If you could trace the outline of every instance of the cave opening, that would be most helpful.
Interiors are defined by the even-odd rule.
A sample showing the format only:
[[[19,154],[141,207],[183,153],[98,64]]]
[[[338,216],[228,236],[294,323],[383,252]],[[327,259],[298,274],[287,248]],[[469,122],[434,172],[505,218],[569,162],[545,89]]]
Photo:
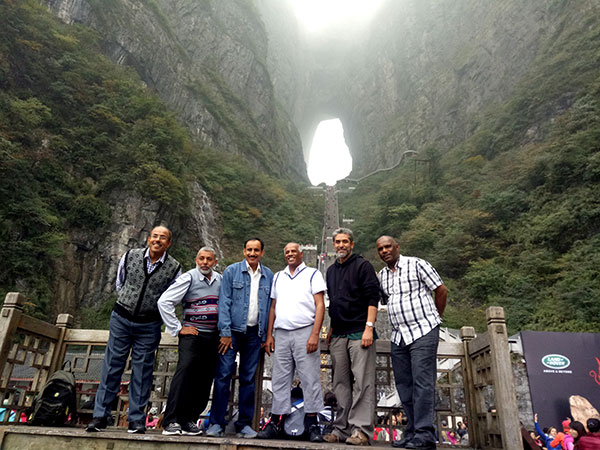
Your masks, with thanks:
[[[324,120],[317,125],[309,152],[307,167],[308,176],[311,182],[315,186],[322,183],[332,186],[339,180],[348,176],[352,169],[352,158],[344,137],[344,132],[342,122],[338,117],[334,119]]]

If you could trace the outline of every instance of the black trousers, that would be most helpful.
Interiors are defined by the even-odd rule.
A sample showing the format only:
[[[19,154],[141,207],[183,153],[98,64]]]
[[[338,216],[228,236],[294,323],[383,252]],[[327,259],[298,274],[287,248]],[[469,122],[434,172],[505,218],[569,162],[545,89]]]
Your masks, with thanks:
[[[178,344],[179,356],[176,370],[171,383],[163,423],[164,428],[171,423],[176,422],[180,424],[191,422],[195,423],[208,403],[217,361],[218,333],[201,333],[197,335],[180,335]]]

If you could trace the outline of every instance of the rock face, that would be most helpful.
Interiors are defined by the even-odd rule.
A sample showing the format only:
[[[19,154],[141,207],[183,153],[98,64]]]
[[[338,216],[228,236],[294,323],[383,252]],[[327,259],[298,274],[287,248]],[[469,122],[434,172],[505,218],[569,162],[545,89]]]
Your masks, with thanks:
[[[487,3],[471,0],[387,0],[367,27],[363,29],[341,27],[322,36],[306,36],[301,33],[291,39],[288,27],[277,26],[277,19],[264,13],[266,25],[271,34],[280,33],[284,40],[272,34],[271,41],[276,48],[269,60],[280,76],[274,77],[275,92],[298,92],[296,99],[284,102],[299,128],[304,144],[310,143],[316,124],[324,118],[338,117],[342,120],[356,176],[396,164],[402,152],[435,146],[442,151],[461,141],[473,131],[470,120],[490,105],[501,103],[510,97],[516,85],[528,71],[547,39],[555,33],[566,11],[574,16],[573,20],[581,20],[597,7],[592,0],[566,6],[557,2],[525,2],[517,0]],[[289,61],[278,55],[299,53],[304,65],[304,73],[297,74],[297,60]],[[276,0],[262,2],[272,7]]]
[[[276,176],[297,179],[307,179],[299,135],[284,110],[276,101],[272,82],[266,65],[268,38],[258,12],[247,1],[131,0],[48,0],[47,5],[54,14],[67,23],[80,23],[95,29],[101,37],[103,50],[115,63],[132,66],[143,79],[179,117],[196,141],[203,145],[242,156],[257,170],[265,171]],[[153,224],[161,222],[181,232],[173,237],[179,247],[193,250],[205,245],[214,247],[220,260],[223,256],[219,244],[222,238],[216,212],[201,185],[194,183],[188,187],[193,219],[181,224],[155,203],[147,203],[138,196],[128,192],[115,192],[111,200],[113,215],[110,228],[94,235],[75,232],[70,235],[64,250],[64,256],[56,265],[55,293],[54,312],[75,311],[78,306],[98,305],[112,295],[118,259],[127,249],[142,246]]]
[[[341,118],[357,175],[396,164],[404,151],[435,146],[443,152],[473,132],[472,118],[489,106],[507,100],[568,12],[574,20],[581,20],[599,8],[594,0],[586,0],[568,5],[564,2],[524,2],[520,0],[486,3],[475,0],[385,0],[371,22],[360,28],[343,23],[325,34],[309,35],[300,28],[290,3],[282,0],[226,1],[156,0],[144,2],[132,0],[46,0],[50,8],[64,21],[88,24],[100,32],[108,55],[115,61],[135,67],[145,81],[168,103],[201,143],[243,155],[257,167],[276,174],[306,177],[299,136],[301,136],[306,160],[316,125],[325,118]]]
[[[289,2],[277,0],[46,0],[50,9],[65,22],[86,24],[99,32],[105,52],[113,61],[134,67],[146,83],[166,102],[201,144],[245,157],[251,167],[279,176],[306,179],[305,162],[314,131],[320,120],[339,117],[343,122],[356,176],[395,165],[406,150],[421,151],[432,145],[442,152],[468,137],[477,128],[472,119],[490,105],[506,102],[568,13],[570,20],[581,20],[591,13],[599,14],[596,0],[528,2],[521,0],[482,2],[478,0],[386,0],[370,23],[360,28],[343,24],[324,35],[307,35],[298,25]],[[141,204],[135,197],[124,200],[131,213],[119,210],[119,201],[115,201],[115,226],[106,236],[90,242],[89,237],[73,236],[66,257],[60,264],[59,291],[66,295],[68,306],[78,297],[93,302],[86,292],[111,289],[115,259],[127,248],[142,244],[152,218],[168,221],[162,212]],[[193,186],[195,209],[205,215],[190,225],[198,241],[218,247],[219,240],[215,219],[201,186]],[[71,269],[77,266],[87,267],[80,273]]]
[[[206,193],[197,183],[192,183],[188,188],[192,201],[192,218],[184,223],[178,223],[177,219],[164,212],[157,201],[149,202],[138,194],[130,191],[113,192],[111,199],[112,217],[108,228],[93,235],[76,231],[71,234],[65,247],[64,256],[57,260],[55,270],[56,300],[53,306],[55,313],[76,311],[80,306],[98,305],[115,293],[114,284],[119,259],[126,251],[132,248],[144,247],[149,233],[155,224],[161,222],[173,230],[182,230],[173,234],[173,241],[178,247],[190,249],[189,261],[178,261],[190,267],[195,251],[204,245],[215,249],[217,259],[221,259],[223,255],[220,246],[221,234],[217,219],[217,214]]]
[[[48,0],[47,4],[56,15],[67,23],[82,23],[95,29],[103,39],[103,46],[108,56],[116,62],[134,67],[146,83],[175,111],[197,141],[214,148],[242,155],[257,168],[276,175],[306,179],[306,170],[302,157],[299,136],[282,108],[278,107],[266,63],[268,39],[258,13],[249,1],[211,1],[161,0],[142,2],[131,0],[115,0],[108,2],[93,0]]]

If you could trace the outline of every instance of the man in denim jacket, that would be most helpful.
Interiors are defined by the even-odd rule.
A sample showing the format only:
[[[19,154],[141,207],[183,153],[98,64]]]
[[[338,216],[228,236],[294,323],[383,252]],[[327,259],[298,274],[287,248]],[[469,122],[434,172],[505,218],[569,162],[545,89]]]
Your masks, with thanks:
[[[220,333],[219,352],[219,360],[214,382],[212,406],[210,414],[210,425],[207,431],[207,436],[223,436],[231,382],[237,353],[240,352],[239,373],[239,414],[235,427],[239,437],[254,438],[258,434],[251,427],[254,411],[255,374],[258,365],[261,347],[266,338],[268,319],[271,299],[270,293],[273,276],[272,271],[261,264],[260,260],[264,254],[264,244],[260,238],[251,238],[245,242],[243,252],[245,260],[231,265],[225,271],[222,278],[219,300],[218,328]]]

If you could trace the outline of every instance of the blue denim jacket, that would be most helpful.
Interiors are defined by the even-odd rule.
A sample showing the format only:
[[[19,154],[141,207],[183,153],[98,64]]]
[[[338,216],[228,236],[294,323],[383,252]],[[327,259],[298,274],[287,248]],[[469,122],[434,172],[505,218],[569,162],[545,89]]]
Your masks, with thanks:
[[[220,336],[229,337],[232,331],[245,332],[247,327],[251,278],[245,260],[231,265],[224,271],[222,278],[218,306],[218,325]],[[258,294],[258,307],[259,311],[258,318],[258,333],[264,343],[266,339],[269,312],[271,301],[271,289],[273,274],[269,268],[259,263],[261,271]]]

